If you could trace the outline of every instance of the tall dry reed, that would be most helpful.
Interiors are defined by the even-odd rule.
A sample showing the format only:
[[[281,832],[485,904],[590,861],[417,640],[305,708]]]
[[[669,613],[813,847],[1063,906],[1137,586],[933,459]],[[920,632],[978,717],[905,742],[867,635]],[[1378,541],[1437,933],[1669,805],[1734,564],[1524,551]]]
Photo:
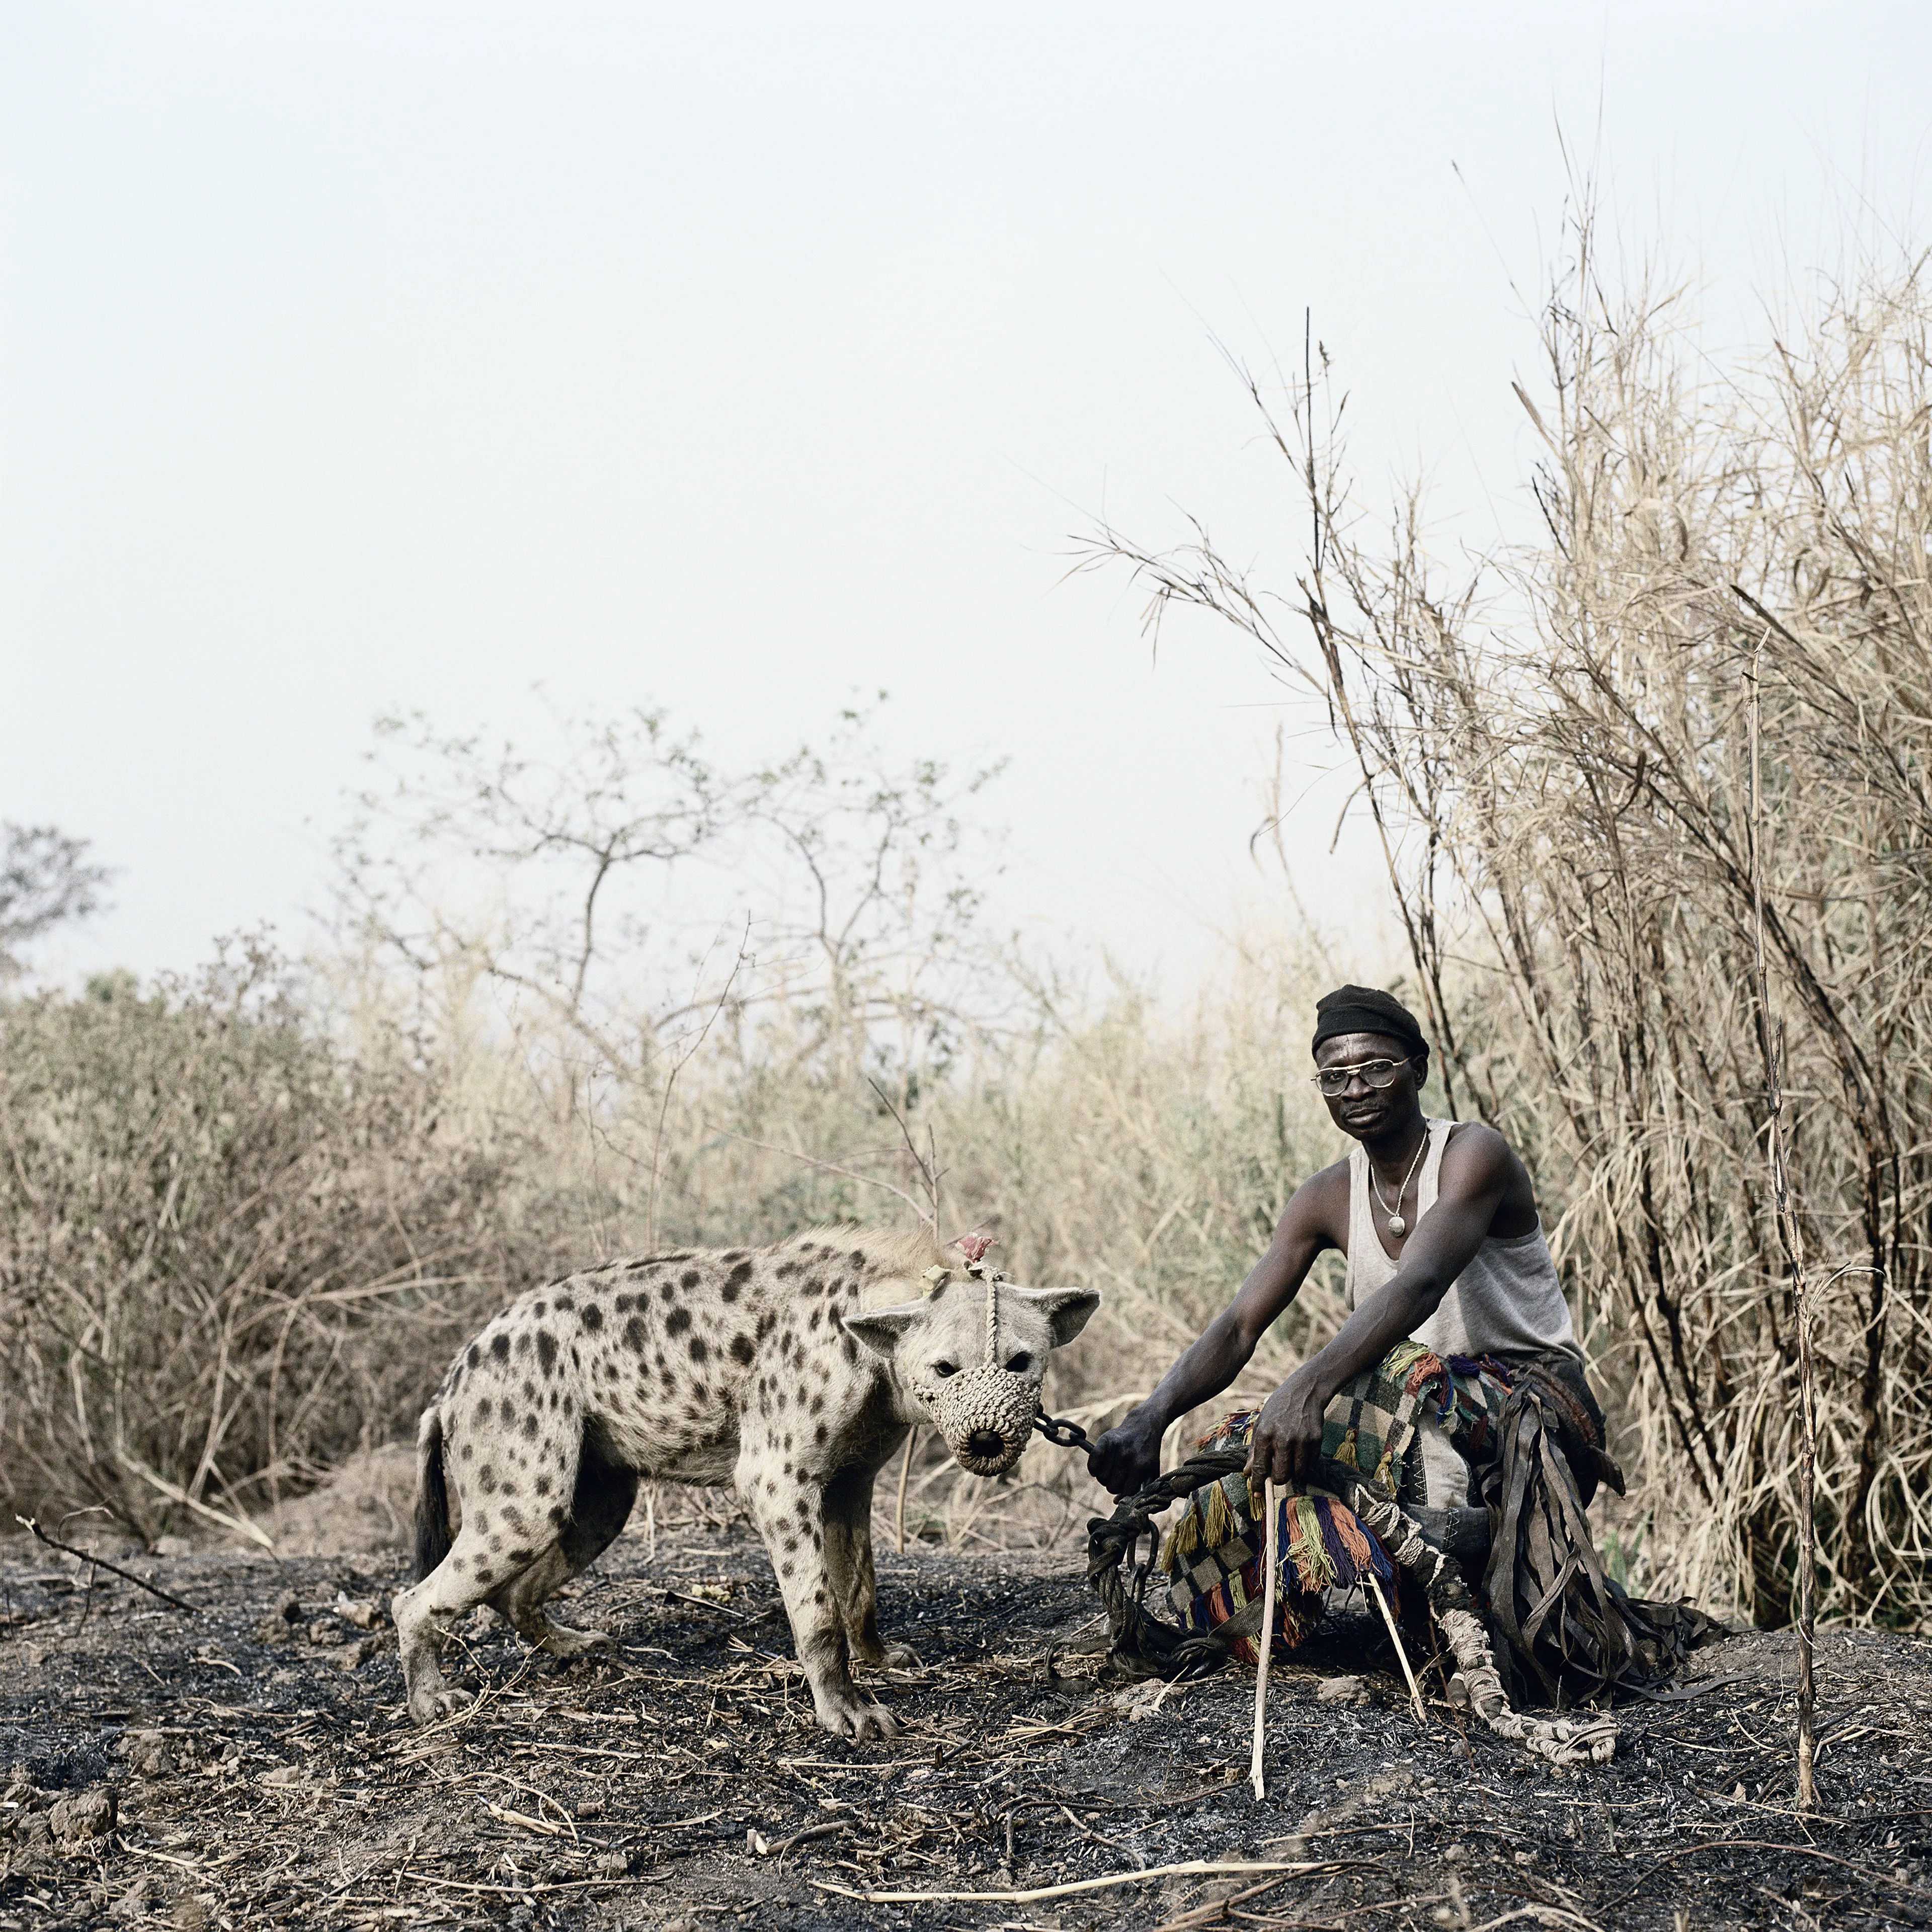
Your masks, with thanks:
[[[1556,1244],[1568,1286],[1616,1393],[1654,1586],[1742,1603],[1761,1624],[1787,1622],[1796,1590],[1798,1405],[1791,1271],[1767,1187],[1765,1036],[1782,1048],[1792,1184],[1817,1286],[1820,1606],[1828,1616],[1918,1622],[1932,1608],[1926,1220],[1932,1208],[1932,587],[1927,554],[1932,520],[1932,297],[1921,261],[1858,266],[1769,334],[1760,352],[1716,361],[1701,355],[1681,294],[1607,283],[1587,218],[1543,314],[1544,380],[1521,398],[1544,452],[1531,482],[1543,536],[1454,574],[1431,555],[1414,498],[1378,534],[1350,502],[1312,366],[1282,412],[1250,386],[1306,502],[1314,538],[1287,633],[1268,599],[1206,544],[1160,553],[1102,532],[1096,550],[1140,572],[1162,610],[1178,600],[1232,620],[1329,707],[1386,846],[1392,887],[1459,1104],[1496,1122],[1526,1149],[1560,1216]],[[1747,684],[1754,661],[1762,675],[1768,1008],[1754,992]]]

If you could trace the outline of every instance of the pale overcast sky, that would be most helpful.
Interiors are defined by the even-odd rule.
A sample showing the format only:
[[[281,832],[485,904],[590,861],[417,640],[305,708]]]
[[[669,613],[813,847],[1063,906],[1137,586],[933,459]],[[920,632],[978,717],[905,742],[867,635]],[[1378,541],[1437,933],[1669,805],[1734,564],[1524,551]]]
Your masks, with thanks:
[[[1063,578],[1069,536],[1101,508],[1140,536],[1172,540],[1196,509],[1232,550],[1291,576],[1302,524],[1210,338],[1252,358],[1296,350],[1307,308],[1353,395],[1354,458],[1374,489],[1419,464],[1434,476],[1445,540],[1486,543],[1518,503],[1529,435],[1507,386],[1538,375],[1526,307],[1559,238],[1568,140],[1601,156],[1624,241],[1704,274],[1724,335],[1867,218],[1910,232],[1932,181],[1932,11],[1922,5],[1562,5],[777,8],[476,5],[10,4],[0,25],[0,818],[60,824],[118,869],[114,907],[49,964],[190,965],[220,933],[271,919],[298,944],[376,713],[420,706],[447,726],[518,734],[538,682],[566,708],[663,704],[728,761],[782,752],[855,692],[886,688],[907,749],[1012,758],[998,800],[1019,852],[1003,913],[1174,967],[1256,880],[1246,858],[1272,688],[1232,634],[1177,630],[1150,663],[1124,582]],[[1378,894],[1323,858],[1334,804],[1318,797],[1294,827],[1309,897],[1372,926]]]

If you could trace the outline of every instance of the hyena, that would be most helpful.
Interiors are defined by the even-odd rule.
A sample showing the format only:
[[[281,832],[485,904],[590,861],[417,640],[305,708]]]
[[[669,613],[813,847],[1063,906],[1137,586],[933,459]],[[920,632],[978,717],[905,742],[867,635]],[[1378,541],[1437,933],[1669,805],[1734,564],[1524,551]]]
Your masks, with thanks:
[[[418,1581],[392,1604],[411,1717],[428,1723],[464,1700],[443,1683],[436,1653],[449,1622],[478,1603],[492,1605],[538,1648],[567,1658],[607,1639],[551,1620],[544,1601],[604,1550],[626,1522],[640,1478],[710,1484],[731,1479],[768,1550],[821,1726],[852,1738],[893,1734],[892,1718],[854,1686],[850,1664],[914,1661],[879,1640],[870,1528],[874,1478],[915,1424],[939,1426],[962,1466],[982,1474],[1010,1468],[1029,1439],[1047,1354],[1080,1333],[1100,1299],[1094,1291],[1019,1288],[985,1264],[979,1240],[951,1262],[930,1238],[818,1230],[768,1248],[682,1251],[610,1262],[527,1292],[493,1320],[458,1355],[421,1420],[416,1529]],[[452,1539],[451,1490],[461,1521]]]

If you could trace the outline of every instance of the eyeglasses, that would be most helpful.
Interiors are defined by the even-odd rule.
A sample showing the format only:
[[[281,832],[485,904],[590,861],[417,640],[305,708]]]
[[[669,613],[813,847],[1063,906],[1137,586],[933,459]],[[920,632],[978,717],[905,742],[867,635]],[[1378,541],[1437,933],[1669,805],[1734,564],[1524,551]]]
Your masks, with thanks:
[[[1413,1058],[1400,1060],[1378,1058],[1358,1064],[1324,1068],[1311,1079],[1324,1096],[1337,1097],[1346,1093],[1352,1079],[1358,1076],[1371,1089],[1384,1090],[1393,1084],[1405,1068],[1413,1064]]]

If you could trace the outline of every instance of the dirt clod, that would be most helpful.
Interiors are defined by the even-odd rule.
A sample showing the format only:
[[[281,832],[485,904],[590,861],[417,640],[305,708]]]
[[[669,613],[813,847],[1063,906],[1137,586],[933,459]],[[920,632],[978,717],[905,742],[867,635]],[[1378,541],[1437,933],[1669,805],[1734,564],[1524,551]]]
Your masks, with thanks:
[[[53,1837],[64,1841],[104,1838],[115,1828],[118,1805],[112,1790],[99,1787],[58,1801],[50,1808],[48,1820]]]

